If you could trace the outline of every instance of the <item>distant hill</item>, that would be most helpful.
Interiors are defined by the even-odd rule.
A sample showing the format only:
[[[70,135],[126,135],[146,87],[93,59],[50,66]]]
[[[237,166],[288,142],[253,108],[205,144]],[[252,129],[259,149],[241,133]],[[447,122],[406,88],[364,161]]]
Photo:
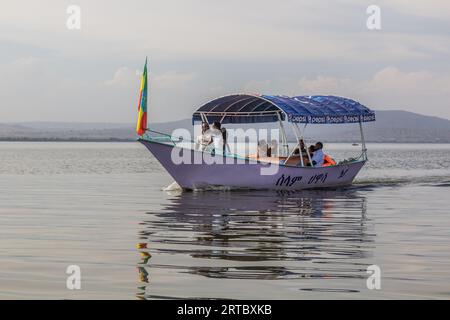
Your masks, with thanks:
[[[376,122],[364,123],[364,131],[367,142],[404,142],[408,143],[412,142],[435,143],[450,143],[450,120],[436,117],[427,116],[405,111],[376,111]],[[322,128],[315,126],[308,132],[309,135],[326,138],[330,141],[353,141],[355,137],[359,138],[360,134],[358,125],[346,125],[336,126],[325,126]]]
[[[27,123],[16,123],[0,124],[0,140],[7,141],[128,141],[137,139],[134,124],[122,123],[77,123],[43,122],[29,122]],[[435,117],[427,116],[405,111],[376,111],[377,122],[365,123],[365,134],[367,142],[397,142],[450,143],[450,120]],[[350,142],[359,141],[359,125],[308,125],[305,136],[314,140],[323,140],[329,142]],[[150,123],[150,127],[154,130],[168,133],[177,128],[186,128],[192,132],[192,124],[190,119],[163,123]],[[251,126],[257,129],[262,128],[275,128],[278,124],[256,124]],[[289,127],[287,125],[288,139],[296,140]],[[225,125],[230,129],[236,125]]]
[[[0,124],[0,140],[7,141],[128,141],[136,139],[134,131],[134,126],[130,124],[115,124],[93,123],[70,123],[36,122],[29,123],[7,124]]]

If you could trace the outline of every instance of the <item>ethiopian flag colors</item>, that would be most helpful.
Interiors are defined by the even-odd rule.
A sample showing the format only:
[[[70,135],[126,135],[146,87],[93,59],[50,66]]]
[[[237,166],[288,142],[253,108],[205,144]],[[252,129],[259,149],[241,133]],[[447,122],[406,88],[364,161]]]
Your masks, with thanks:
[[[138,109],[138,119],[136,129],[138,135],[143,135],[147,129],[147,87],[148,89],[147,80],[147,60],[146,58],[144,69],[142,76],[140,91],[140,95]]]

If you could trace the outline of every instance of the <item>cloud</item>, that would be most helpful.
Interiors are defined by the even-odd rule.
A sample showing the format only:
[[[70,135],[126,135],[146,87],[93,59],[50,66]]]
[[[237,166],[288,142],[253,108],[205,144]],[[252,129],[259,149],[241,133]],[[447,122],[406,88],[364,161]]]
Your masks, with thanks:
[[[196,74],[192,72],[190,73],[180,73],[171,71],[159,75],[155,75],[152,80],[152,85],[157,88],[175,90],[185,86],[196,78]]]
[[[443,117],[450,118],[450,74],[446,73],[436,73],[425,70],[419,71],[404,72],[394,67],[388,67],[376,73],[372,79],[367,83],[363,89],[362,93],[368,96],[371,100],[382,108],[396,107],[402,109],[422,113],[430,114]]]
[[[450,2],[447,0],[432,0],[422,1],[400,0],[382,0],[378,2],[380,6],[394,9],[404,14],[409,15],[414,15],[424,17],[444,19],[450,19]]]
[[[67,6],[72,3],[65,1],[43,0],[35,3],[24,0],[5,2],[0,13],[0,92],[2,99],[0,117],[3,121],[72,119],[78,121],[133,121],[140,79],[134,70],[142,66],[143,58],[148,55],[151,62],[149,81],[152,119],[164,121],[188,117],[196,106],[215,96],[241,91],[281,94],[338,94],[356,98],[376,107],[408,108],[422,113],[450,115],[447,110],[450,49],[450,2],[442,0],[379,0],[382,11],[382,31],[369,31],[366,27],[366,10],[368,2],[353,0],[320,1],[292,0],[277,2],[271,0],[187,1],[135,0],[130,7],[119,1],[76,1],[81,9],[81,31],[71,31],[66,28]]]
[[[397,68],[393,67],[387,67],[375,74],[370,84],[374,87],[389,88],[393,90],[406,92],[410,94],[415,90],[422,88],[428,88],[427,92],[433,95],[439,93],[443,94],[450,93],[450,86],[448,86],[450,79],[449,74],[439,74],[424,70],[422,71],[403,72]]]
[[[251,80],[246,83],[243,88],[243,92],[247,93],[251,93],[258,94],[269,92],[272,85],[273,84],[271,80]]]
[[[10,101],[8,98],[12,97],[19,92],[22,99],[24,98],[23,93],[26,92],[28,93],[41,92],[43,85],[49,77],[49,74],[46,62],[40,59],[30,56],[22,57],[7,63],[0,64],[0,91],[2,99],[2,104],[5,105]]]
[[[116,71],[111,79],[105,81],[105,85],[110,86],[122,86],[129,87],[135,85],[140,77],[140,74],[138,70],[134,71],[127,67],[121,67],[116,70]]]
[[[37,58],[30,56],[25,57],[20,57],[10,62],[6,63],[0,64],[0,69],[2,73],[0,80],[4,80],[6,83],[12,80],[11,77],[19,79],[23,77],[23,73],[27,74],[32,73],[38,70],[42,70],[43,65],[43,61]]]
[[[40,60],[34,57],[22,57],[24,58],[20,58],[14,61],[10,64],[13,68],[27,68],[35,66],[39,61]]]
[[[415,14],[431,17],[445,17],[450,21],[449,1],[435,0],[436,6],[431,5],[428,1],[407,1],[397,0],[381,1],[382,14],[393,13],[383,21],[383,30],[377,33],[365,29],[366,7],[359,1],[339,0],[331,4],[320,1],[313,2],[304,0],[276,2],[259,0],[218,2],[212,1],[186,0],[176,4],[176,11],[172,1],[135,1],[133,6],[125,6],[119,1],[91,1],[81,0],[77,3],[81,9],[82,26],[80,31],[68,31],[65,25],[67,4],[47,0],[34,4],[18,0],[2,7],[0,14],[0,29],[13,31],[4,34],[8,37],[14,36],[25,42],[48,47],[70,55],[92,56],[120,54],[134,55],[151,54],[152,58],[177,60],[181,57],[224,59],[270,60],[283,59],[297,60],[306,59],[334,59],[349,60],[356,59],[370,61],[393,58],[397,59],[406,58],[413,54],[418,60],[426,56],[417,49],[442,40],[428,39],[424,34],[408,32],[409,25],[418,21],[401,20],[400,24],[407,23],[405,32],[394,35],[388,25],[394,26],[398,15]]]
[[[431,72],[427,70],[411,71],[403,71],[395,67],[391,66],[382,69],[377,72],[370,78],[361,80],[349,78],[343,78],[327,76],[318,76],[311,79],[303,78],[297,82],[301,92],[306,95],[319,94],[331,94],[352,97],[359,100],[371,107],[377,109],[401,109],[421,113],[432,114],[438,116],[445,117],[450,119],[450,74]]]
[[[185,86],[190,82],[195,79],[196,75],[192,72],[188,73],[182,73],[174,71],[170,71],[160,74],[150,74],[148,78],[152,86],[157,87],[163,89],[175,89],[178,87]],[[128,67],[119,67],[114,73],[113,77],[105,81],[105,85],[110,86],[135,86],[136,82],[139,82],[141,78],[142,72],[141,70],[133,70]]]
[[[313,94],[325,94],[323,93],[331,94],[344,93],[346,94],[349,88],[353,87],[353,81],[348,78],[337,78],[329,76],[324,76],[320,75],[313,79],[308,79],[304,77],[298,81],[298,84],[302,93]]]

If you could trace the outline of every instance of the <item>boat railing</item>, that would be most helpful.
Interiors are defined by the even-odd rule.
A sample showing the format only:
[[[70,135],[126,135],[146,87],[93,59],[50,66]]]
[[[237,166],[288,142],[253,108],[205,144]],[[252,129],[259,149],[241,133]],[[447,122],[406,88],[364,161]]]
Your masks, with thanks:
[[[260,161],[265,162],[262,158],[228,152],[223,153],[222,150],[213,150],[214,148],[213,144],[205,146],[201,146],[196,142],[190,139],[186,139],[182,137],[175,137],[169,134],[160,132],[153,130],[147,129],[145,133],[142,137],[143,140],[160,143],[187,149],[199,151],[206,153],[211,153],[213,152],[217,155],[222,155],[226,157],[241,159],[247,159]],[[366,161],[366,156],[364,150],[359,156],[355,157],[348,158],[338,162],[338,165],[347,164],[355,162]]]
[[[177,138],[173,137],[172,135],[152,130],[148,129],[147,129],[145,133],[142,137],[146,140],[155,142],[172,144],[174,146],[183,141],[184,141],[181,137]]]
[[[176,137],[169,134],[147,129],[145,133],[142,138],[149,141],[161,143],[188,149],[199,149],[196,142],[190,139],[183,138],[182,136]],[[212,152],[213,146],[211,143],[210,145],[201,147],[203,152]],[[220,150],[218,153],[216,154],[221,154]]]
[[[214,144],[205,145],[201,145],[197,142],[190,139],[186,139],[182,137],[175,137],[169,134],[147,129],[145,133],[141,138],[148,141],[166,144],[192,150],[200,151],[204,153],[214,153],[221,156],[242,159],[248,159],[248,157],[239,154],[226,151],[224,154],[222,150],[214,150]]]

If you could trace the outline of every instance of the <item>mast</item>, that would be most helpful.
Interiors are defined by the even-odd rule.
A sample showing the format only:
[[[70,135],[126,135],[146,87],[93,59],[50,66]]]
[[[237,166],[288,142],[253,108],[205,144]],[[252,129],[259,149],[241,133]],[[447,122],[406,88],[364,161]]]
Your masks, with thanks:
[[[144,68],[141,80],[140,93],[139,97],[138,112],[138,118],[136,127],[136,131],[139,136],[142,136],[146,132],[148,127],[147,120],[147,94],[148,89],[147,78],[147,56],[146,58]]]

